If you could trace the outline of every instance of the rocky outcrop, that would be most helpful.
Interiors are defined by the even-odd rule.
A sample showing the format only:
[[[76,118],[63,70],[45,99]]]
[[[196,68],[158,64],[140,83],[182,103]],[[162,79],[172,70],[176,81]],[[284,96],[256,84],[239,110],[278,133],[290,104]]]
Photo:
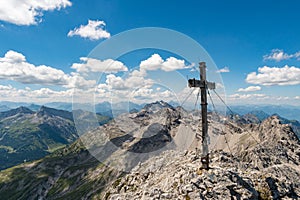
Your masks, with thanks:
[[[107,199],[295,199],[300,198],[300,183],[298,179],[300,176],[300,145],[299,140],[289,125],[281,124],[279,118],[274,116],[267,119],[262,123],[257,125],[246,125],[242,127],[240,133],[235,133],[239,138],[248,137],[253,139],[239,140],[234,144],[230,143],[231,147],[231,151],[225,149],[211,151],[211,169],[207,171],[200,169],[201,163],[194,151],[187,151],[179,153],[176,151],[167,151],[159,156],[152,158],[133,169],[132,172],[114,182],[106,191]],[[243,146],[243,151],[236,146]],[[231,122],[231,126],[236,126]],[[254,140],[255,144],[251,144]]]

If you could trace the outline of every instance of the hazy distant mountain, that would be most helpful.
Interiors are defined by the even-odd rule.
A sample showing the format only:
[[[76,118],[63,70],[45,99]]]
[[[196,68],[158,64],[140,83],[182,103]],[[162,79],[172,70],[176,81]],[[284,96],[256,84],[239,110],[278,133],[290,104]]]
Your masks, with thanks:
[[[25,106],[28,108],[33,111],[38,111],[41,107],[41,105],[33,104],[28,105],[30,106]]]
[[[248,115],[253,115],[257,117],[257,119],[261,121],[261,122],[271,116],[265,112],[261,110],[254,110],[250,112],[249,111]]]
[[[103,103],[96,104],[95,108],[96,112],[102,115],[113,117],[115,117],[121,114],[126,113],[130,113],[132,110],[137,111],[141,110],[141,109],[144,105],[145,104],[141,104],[141,105],[130,102],[124,102],[112,103],[112,104],[108,102],[101,102]]]
[[[72,110],[72,103],[58,102],[51,102],[49,103],[48,103],[43,104],[47,107],[49,107],[57,109],[69,111],[71,112]]]
[[[253,114],[261,120],[266,117],[277,113],[281,116],[285,118],[293,120],[294,119],[300,121],[300,107],[287,105],[239,105],[237,106],[233,105],[229,107],[236,113],[240,115]],[[130,102],[120,102],[111,104],[111,103],[105,101],[95,105],[95,109],[97,113],[112,117],[112,116],[131,112],[131,110],[140,110],[147,104],[137,104]],[[42,105],[32,103],[20,102],[0,101],[0,112],[5,111],[16,108],[21,106],[26,107],[36,112]],[[64,102],[51,102],[43,104],[44,106],[62,110],[72,111],[73,107],[72,103]],[[76,109],[79,109],[89,111],[94,111],[93,106],[84,103],[80,103],[75,105]],[[174,107],[180,106],[177,102],[171,100],[168,104]],[[194,104],[188,108],[190,109],[194,109]],[[228,114],[233,114],[228,111],[227,110]]]
[[[239,106],[231,106],[231,109],[235,112],[241,115],[244,115],[250,112],[258,112],[262,111],[269,115],[270,116],[276,113],[285,118],[293,120],[294,119],[300,121],[300,107],[284,105],[243,105]]]
[[[31,103],[19,102],[2,101],[1,103],[0,101],[0,112],[2,111],[6,111],[12,109],[23,106],[28,108],[32,110],[32,111],[36,111],[39,110],[42,105],[46,107],[52,108],[60,110],[65,110],[71,112],[72,112],[73,109],[78,110],[78,109],[98,113],[102,115],[112,117],[117,116],[123,113],[128,113],[132,111],[132,110],[137,111],[141,110],[145,104],[138,104],[131,102],[120,102],[114,103],[112,104],[106,101],[99,103],[97,103],[94,108],[92,105],[91,105],[84,103],[76,103],[75,106],[71,103],[65,102],[51,102],[40,105],[35,104]]]
[[[300,142],[289,124],[283,124],[279,116],[272,116],[257,124],[239,124],[228,118],[224,121],[219,121],[225,117],[209,115],[209,130],[211,142],[218,141],[210,147],[210,161],[211,169],[207,171],[200,169],[201,163],[199,157],[194,150],[195,146],[195,134],[199,129],[199,113],[186,111],[179,107],[175,108],[164,102],[156,102],[145,106],[141,111],[122,115],[94,131],[87,133],[83,137],[90,141],[92,147],[100,145],[97,138],[102,135],[108,136],[115,147],[109,149],[106,145],[100,152],[108,163],[115,163],[116,168],[109,168],[92,157],[81,142],[77,141],[71,145],[57,151],[43,159],[23,164],[0,172],[0,196],[5,199],[138,199],[294,199],[300,198],[299,170],[300,160]],[[142,154],[165,146],[171,148],[160,155],[153,151],[153,157],[149,158]],[[118,170],[132,164],[132,169],[126,174]],[[125,156],[127,152],[140,153],[132,157]],[[188,145],[186,151],[182,151],[184,145]],[[132,131],[126,133],[127,129]]]
[[[2,112],[10,110],[12,108],[7,107],[9,106],[4,105],[0,105],[0,112]]]
[[[18,102],[4,101],[0,101],[0,106],[5,106],[10,109],[14,109],[22,106],[25,107],[29,108],[33,110],[39,110],[37,109],[41,106],[36,104],[24,102]]]
[[[174,108],[180,106],[180,104],[178,102],[171,100],[168,104],[174,107]]]

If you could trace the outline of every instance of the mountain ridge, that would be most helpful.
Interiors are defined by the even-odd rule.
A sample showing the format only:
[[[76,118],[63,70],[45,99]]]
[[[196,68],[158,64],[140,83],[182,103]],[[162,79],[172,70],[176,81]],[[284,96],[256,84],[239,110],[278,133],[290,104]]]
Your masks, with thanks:
[[[99,144],[97,138],[100,134],[110,133],[109,140],[116,145],[117,149],[108,149],[106,160],[119,161],[115,167],[101,163],[91,155],[82,142],[82,139],[57,151],[43,159],[23,164],[0,172],[0,195],[4,197],[35,199],[39,198],[56,199],[80,198],[85,199],[175,199],[214,199],[218,198],[227,199],[234,198],[247,199],[298,198],[300,195],[298,178],[300,174],[299,166],[300,160],[300,143],[293,130],[289,124],[282,124],[277,116],[272,116],[259,123],[249,123],[239,124],[229,118],[224,121],[224,117],[209,113],[209,126],[211,141],[211,169],[207,171],[200,169],[201,164],[198,152],[193,150],[195,146],[193,142],[186,144],[181,142],[195,138],[192,133],[199,131],[200,112],[188,112],[179,107],[173,109],[167,106],[159,109],[144,109],[137,113],[125,114],[92,132],[83,135],[91,141],[91,145]],[[164,140],[152,140],[152,144],[173,144],[170,149],[150,157],[141,157],[141,163],[132,160],[129,162],[124,159],[129,164],[134,164],[132,169],[126,173],[121,172],[123,158],[121,153],[125,151],[141,152],[141,148],[144,144],[138,142],[156,135],[162,132],[172,138]],[[133,120],[140,130],[129,134],[126,129],[131,130],[136,127],[126,125]],[[191,131],[187,131],[186,127],[190,127]],[[179,149],[173,148],[178,145]],[[188,138],[191,133],[192,138]],[[123,120],[124,124],[120,124]]]

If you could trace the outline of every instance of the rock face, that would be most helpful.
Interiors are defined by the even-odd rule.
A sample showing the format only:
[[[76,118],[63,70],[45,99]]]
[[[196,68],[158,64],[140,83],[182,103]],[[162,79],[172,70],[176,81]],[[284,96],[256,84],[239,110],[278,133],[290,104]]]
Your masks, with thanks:
[[[175,151],[167,151],[159,156],[152,158],[133,169],[131,173],[118,180],[106,189],[107,199],[296,199],[300,198],[300,142],[290,126],[285,124],[281,124],[280,120],[276,115],[267,119],[260,124],[250,125],[246,123],[239,133],[230,133],[234,139],[235,143],[229,143],[229,149],[216,150],[212,150],[210,155],[211,169],[207,171],[200,169],[201,163],[199,158],[194,151],[187,151],[179,153]],[[227,122],[231,127],[237,125],[232,122]],[[218,140],[221,143],[225,141]]]

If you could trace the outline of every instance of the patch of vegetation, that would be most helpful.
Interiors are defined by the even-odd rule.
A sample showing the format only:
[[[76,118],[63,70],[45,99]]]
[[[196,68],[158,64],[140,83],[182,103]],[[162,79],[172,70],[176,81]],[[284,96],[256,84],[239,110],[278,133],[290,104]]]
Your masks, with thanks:
[[[62,149],[67,145],[59,143],[55,143],[53,144],[49,144],[48,146],[48,150],[46,150],[50,153],[52,153],[60,149]]]
[[[272,199],[271,192],[268,187],[269,186],[261,186],[257,188],[257,190],[259,194],[260,199],[265,200],[270,200]]]
[[[0,149],[4,149],[8,151],[8,153],[13,153],[16,151],[10,146],[8,146],[0,145]]]
[[[191,199],[188,194],[185,196],[185,198],[186,200],[190,200]]]
[[[120,183],[122,179],[120,178],[118,178],[112,185],[115,189]]]

